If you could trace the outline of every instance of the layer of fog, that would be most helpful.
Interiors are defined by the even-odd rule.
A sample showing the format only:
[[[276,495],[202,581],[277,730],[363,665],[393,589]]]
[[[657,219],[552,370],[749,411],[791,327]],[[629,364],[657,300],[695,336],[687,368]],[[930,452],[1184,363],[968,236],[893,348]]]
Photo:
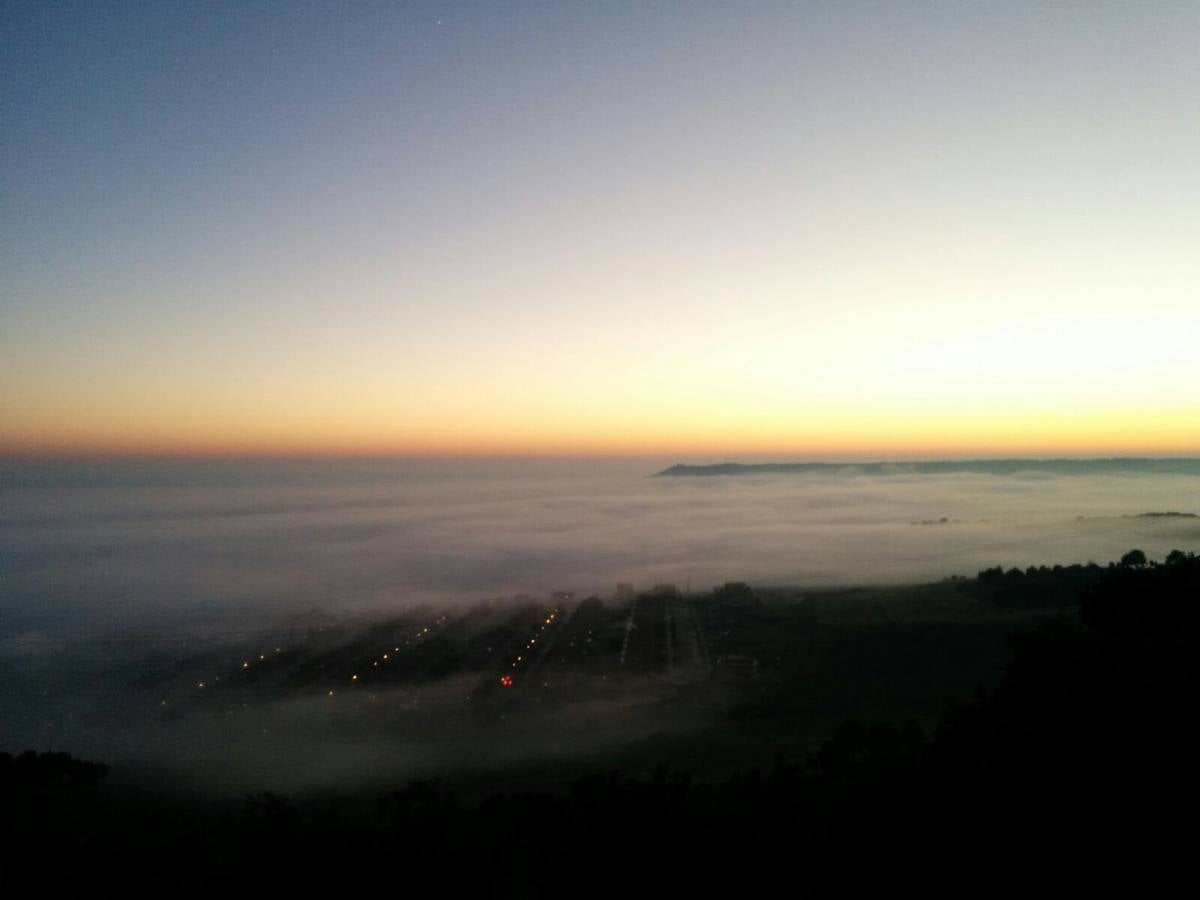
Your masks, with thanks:
[[[174,716],[161,716],[153,706],[128,698],[102,697],[73,685],[74,697],[62,695],[25,721],[10,721],[10,738],[40,749],[65,749],[79,757],[103,760],[115,766],[114,780],[122,784],[148,783],[200,795],[215,791],[221,796],[270,791],[292,794],[353,790],[379,791],[400,787],[415,779],[485,775],[589,756],[599,772],[611,767],[604,755],[640,740],[687,733],[715,720],[714,711],[672,703],[663,686],[649,679],[623,683],[620,694],[584,695],[569,703],[504,705],[469,699],[480,680],[477,673],[354,696],[347,692],[335,698],[318,695],[254,703],[232,711],[221,705],[194,707]]]
[[[289,471],[290,478],[251,477],[231,463],[225,480],[206,467],[204,480],[180,465],[173,485],[165,473],[145,483],[87,478],[65,486],[7,478],[3,492],[4,640],[23,633],[28,641],[97,635],[130,626],[170,628],[185,620],[240,631],[300,609],[321,608],[344,612],[555,590],[607,593],[618,580],[647,584],[666,581],[702,588],[728,580],[821,585],[870,582],[908,582],[974,572],[983,567],[1113,559],[1135,544],[1154,556],[1200,543],[1195,520],[1121,519],[1148,510],[1200,511],[1200,479],[1183,476],[1127,476],[829,475],[696,479],[650,479],[654,463],[419,463],[399,461],[354,469],[354,479],[325,464]],[[911,524],[945,517],[951,521],[934,527]]]
[[[597,699],[511,722],[464,720],[461,683],[425,687],[421,709],[409,709],[403,691],[389,693],[377,708],[333,714],[316,700],[288,700],[227,721],[198,713],[167,721],[131,714],[118,694],[141,657],[238,641],[310,609],[363,620],[422,604],[457,605],[488,597],[562,590],[609,595],[619,580],[644,586],[670,581],[697,591],[728,580],[804,586],[925,581],[989,567],[1113,560],[1134,546],[1159,559],[1172,549],[1200,550],[1200,519],[1135,517],[1153,511],[1200,512],[1200,478],[1178,475],[1049,476],[1032,470],[1017,476],[838,473],[698,479],[651,478],[658,462],[396,463],[347,464],[159,467],[146,476],[137,468],[26,473],[9,469],[0,487],[3,577],[0,581],[0,749],[49,746],[183,772],[223,772],[237,786],[317,785],[373,772],[420,774],[436,764],[483,765],[485,753],[499,763],[585,752],[687,723],[663,718],[652,696]]]

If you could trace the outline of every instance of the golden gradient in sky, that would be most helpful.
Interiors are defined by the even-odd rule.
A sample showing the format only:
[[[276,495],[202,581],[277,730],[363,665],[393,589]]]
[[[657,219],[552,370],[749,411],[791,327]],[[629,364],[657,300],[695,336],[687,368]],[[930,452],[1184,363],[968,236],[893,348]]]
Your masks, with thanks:
[[[1036,272],[1020,283],[999,267],[954,278],[892,267],[843,279],[781,255],[774,266],[723,264],[674,274],[648,263],[609,288],[543,284],[536,313],[522,310],[518,302],[487,315],[431,322],[416,335],[384,307],[364,316],[351,302],[329,305],[327,321],[214,323],[198,316],[195,333],[111,331],[95,341],[10,350],[2,415],[5,450],[22,452],[423,453],[660,453],[681,455],[906,456],[993,454],[1193,453],[1200,450],[1196,350],[1200,324],[1186,285],[1158,281],[1155,304],[1108,284],[1112,266],[1089,280],[1081,269],[1071,291]],[[555,296],[570,296],[579,307],[554,306]],[[313,296],[308,312],[319,316],[324,304]],[[977,249],[959,238],[954,252]]]
[[[183,45],[171,19],[86,22],[97,10],[29,22],[0,82],[11,123],[0,222],[0,451],[14,453],[646,454],[808,458],[1200,453],[1200,123],[1199,8],[1094,4],[1085,8],[1022,5],[769,6],[754,12],[488,10],[426,20],[419,5],[339,16],[336,41],[320,11],[270,13],[287,19],[240,29],[236,14]]]

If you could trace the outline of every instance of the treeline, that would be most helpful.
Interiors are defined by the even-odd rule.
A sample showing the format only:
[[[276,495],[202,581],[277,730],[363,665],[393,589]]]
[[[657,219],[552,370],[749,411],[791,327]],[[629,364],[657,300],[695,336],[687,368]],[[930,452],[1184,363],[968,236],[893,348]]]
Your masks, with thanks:
[[[18,890],[132,888],[176,893],[235,889],[470,893],[507,897],[634,895],[663,890],[701,895],[775,893],[815,895],[919,887],[921,892],[1080,889],[1132,879],[1141,895],[1153,893],[1190,867],[1198,776],[1192,720],[1200,679],[1196,640],[1200,603],[1200,557],[1179,553],[1158,564],[1134,556],[1098,571],[1075,598],[1078,608],[1014,633],[1005,670],[995,687],[950,703],[929,735],[913,724],[845,722],[810,760],[779,758],[771,770],[746,772],[711,786],[665,767],[647,779],[605,773],[576,781],[565,794],[498,794],[480,805],[463,804],[446,783],[419,783],[378,800],[365,814],[295,804],[267,795],[251,798],[237,814],[210,815],[114,808],[93,788],[16,792],[6,785],[4,879]]]
[[[95,784],[107,774],[108,767],[103,764],[75,759],[66,753],[58,752],[37,753],[33,751],[26,751],[15,757],[8,753],[0,753],[0,791],[49,787],[90,786]]]
[[[1148,559],[1143,551],[1135,549],[1125,554],[1120,561],[1103,567],[1094,562],[1064,566],[1060,565],[1005,569],[998,566],[980,571],[976,578],[978,597],[1003,609],[1040,609],[1073,606],[1079,603],[1086,592],[1101,581],[1107,571],[1118,568],[1141,568],[1160,564]],[[1187,559],[1189,555],[1176,549],[1170,553],[1161,565],[1174,565]]]

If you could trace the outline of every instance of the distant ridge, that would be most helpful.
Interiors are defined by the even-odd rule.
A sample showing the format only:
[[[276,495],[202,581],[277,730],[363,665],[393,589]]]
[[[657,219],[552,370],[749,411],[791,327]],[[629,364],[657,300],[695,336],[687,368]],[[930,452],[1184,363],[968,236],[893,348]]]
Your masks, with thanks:
[[[725,463],[705,465],[676,464],[656,473],[654,477],[677,477],[782,474],[835,473],[882,475],[968,473],[1002,475],[1039,472],[1049,474],[1075,475],[1133,473],[1200,475],[1200,458],[1137,458],[1057,459],[993,459],[895,462],[858,462],[763,463],[755,464]]]

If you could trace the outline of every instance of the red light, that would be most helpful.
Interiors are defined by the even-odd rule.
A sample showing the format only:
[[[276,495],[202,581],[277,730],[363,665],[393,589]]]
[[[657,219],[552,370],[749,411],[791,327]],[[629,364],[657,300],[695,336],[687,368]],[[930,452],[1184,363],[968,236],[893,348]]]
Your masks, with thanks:
[[[500,682],[502,686],[507,687],[512,686],[513,682],[513,678],[509,675],[505,674],[500,677]]]

